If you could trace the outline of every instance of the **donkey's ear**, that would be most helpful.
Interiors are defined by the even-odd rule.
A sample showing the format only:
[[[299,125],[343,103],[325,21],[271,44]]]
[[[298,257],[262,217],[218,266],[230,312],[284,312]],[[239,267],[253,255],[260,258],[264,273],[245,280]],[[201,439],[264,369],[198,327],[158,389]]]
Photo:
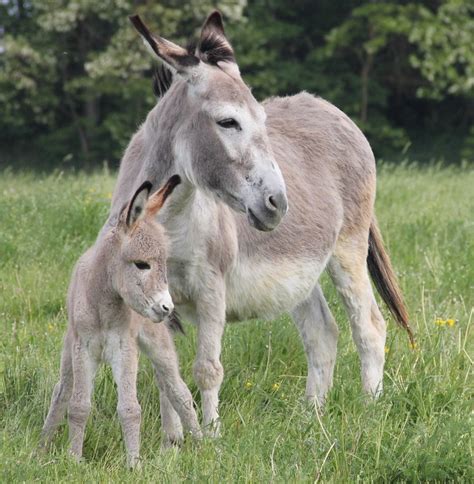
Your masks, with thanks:
[[[181,183],[181,179],[179,175],[173,175],[165,184],[165,185],[152,195],[149,198],[145,208],[147,216],[153,217],[160,210],[164,204],[166,200],[173,191],[175,187]]]
[[[125,224],[128,228],[132,226],[137,220],[144,216],[144,212],[145,208],[152,186],[152,185],[149,181],[145,181],[136,191],[126,209]]]
[[[159,36],[153,35],[138,15],[128,17],[131,22],[142,37],[146,45],[150,47],[153,52],[169,67],[178,73],[185,76],[190,74],[199,65],[200,61],[196,56],[190,53],[185,49]]]
[[[197,51],[199,58],[205,62],[214,65],[218,65],[219,62],[224,61],[236,63],[233,49],[225,34],[222,16],[220,12],[215,9],[208,17],[203,25]]]

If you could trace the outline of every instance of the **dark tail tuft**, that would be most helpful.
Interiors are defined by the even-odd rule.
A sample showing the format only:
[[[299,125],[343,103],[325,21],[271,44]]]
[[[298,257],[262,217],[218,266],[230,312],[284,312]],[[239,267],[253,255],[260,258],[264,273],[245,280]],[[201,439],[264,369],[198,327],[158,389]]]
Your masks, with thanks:
[[[374,217],[371,224],[369,234],[369,245],[367,261],[369,272],[377,290],[397,322],[401,326],[407,331],[412,346],[415,344],[414,336],[409,324],[409,319],[408,312],[403,299],[402,293],[388,255],[385,249],[380,231]]]
[[[185,331],[183,325],[182,325],[179,313],[175,310],[174,309],[168,317],[167,316],[166,323],[167,327],[174,333],[178,333],[178,332],[184,335]]]

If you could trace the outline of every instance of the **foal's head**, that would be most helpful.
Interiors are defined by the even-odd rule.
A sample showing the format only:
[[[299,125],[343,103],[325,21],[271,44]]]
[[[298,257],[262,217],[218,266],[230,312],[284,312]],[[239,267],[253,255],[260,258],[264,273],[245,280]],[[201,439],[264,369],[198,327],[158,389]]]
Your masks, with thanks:
[[[165,94],[159,104],[163,106],[170,104],[177,113],[175,126],[169,127],[171,132],[176,133],[173,143],[176,170],[191,183],[219,198],[235,210],[246,213],[250,224],[260,230],[273,230],[287,211],[286,189],[282,176],[271,149],[265,124],[266,113],[241,78],[232,47],[225,35],[221,16],[217,11],[209,16],[204,25],[196,49],[187,50],[163,38],[152,34],[138,16],[131,17],[131,21],[155,54],[175,73],[174,87]]]
[[[143,183],[127,205],[122,211],[117,228],[119,247],[116,259],[114,278],[116,289],[126,304],[143,316],[157,322],[163,321],[164,317],[170,314],[174,306],[168,288],[166,271],[167,241],[163,228],[155,220],[155,216],[180,180],[179,175],[173,175],[162,188],[150,196],[151,184],[147,182]]]

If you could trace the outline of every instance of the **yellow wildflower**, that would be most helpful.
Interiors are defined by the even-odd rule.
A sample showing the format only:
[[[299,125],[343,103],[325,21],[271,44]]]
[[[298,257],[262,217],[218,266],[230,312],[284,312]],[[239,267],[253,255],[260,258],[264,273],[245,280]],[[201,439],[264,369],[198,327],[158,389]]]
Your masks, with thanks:
[[[418,349],[418,344],[415,342],[411,343],[410,341],[409,345],[410,349],[414,350]]]
[[[447,325],[451,327],[455,325],[456,321],[453,319],[447,319],[446,321]]]
[[[277,382],[272,385],[272,390],[276,392],[277,391],[280,389],[280,383]]]
[[[54,327],[50,322],[48,325],[48,331],[53,331]]]
[[[107,195],[107,199],[112,199],[112,194],[110,191]]]
[[[437,318],[435,321],[435,324],[439,326],[445,326],[447,322],[447,321],[441,318]]]
[[[245,386],[245,388],[249,389],[253,387],[253,383],[252,382],[248,380],[248,382],[247,380],[244,386]]]
[[[384,349],[384,351],[386,354],[389,353],[390,350],[389,347],[385,346]]]

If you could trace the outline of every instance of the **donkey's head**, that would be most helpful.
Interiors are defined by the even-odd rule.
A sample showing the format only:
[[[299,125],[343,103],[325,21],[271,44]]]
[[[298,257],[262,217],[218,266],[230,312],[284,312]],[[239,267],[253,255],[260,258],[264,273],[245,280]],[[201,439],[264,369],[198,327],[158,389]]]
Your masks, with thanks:
[[[121,212],[118,227],[118,231],[120,243],[114,275],[116,289],[126,304],[143,316],[157,322],[163,321],[164,317],[170,314],[174,306],[168,290],[166,261],[167,255],[167,240],[163,229],[155,220],[155,216],[180,180],[179,175],[173,175],[162,188],[150,196],[151,182],[144,182]]]
[[[169,104],[177,109],[175,126],[169,130],[174,133],[173,145],[176,170],[192,184],[212,194],[223,201],[236,211],[245,212],[251,225],[260,230],[272,230],[278,225],[287,210],[286,188],[279,168],[272,153],[265,124],[266,116],[264,109],[255,99],[241,77],[232,48],[225,35],[221,15],[216,11],[210,15],[204,24],[196,49],[187,50],[163,38],[152,34],[138,16],[131,17],[131,21],[152,50],[175,74],[175,86],[160,100],[160,106]]]

